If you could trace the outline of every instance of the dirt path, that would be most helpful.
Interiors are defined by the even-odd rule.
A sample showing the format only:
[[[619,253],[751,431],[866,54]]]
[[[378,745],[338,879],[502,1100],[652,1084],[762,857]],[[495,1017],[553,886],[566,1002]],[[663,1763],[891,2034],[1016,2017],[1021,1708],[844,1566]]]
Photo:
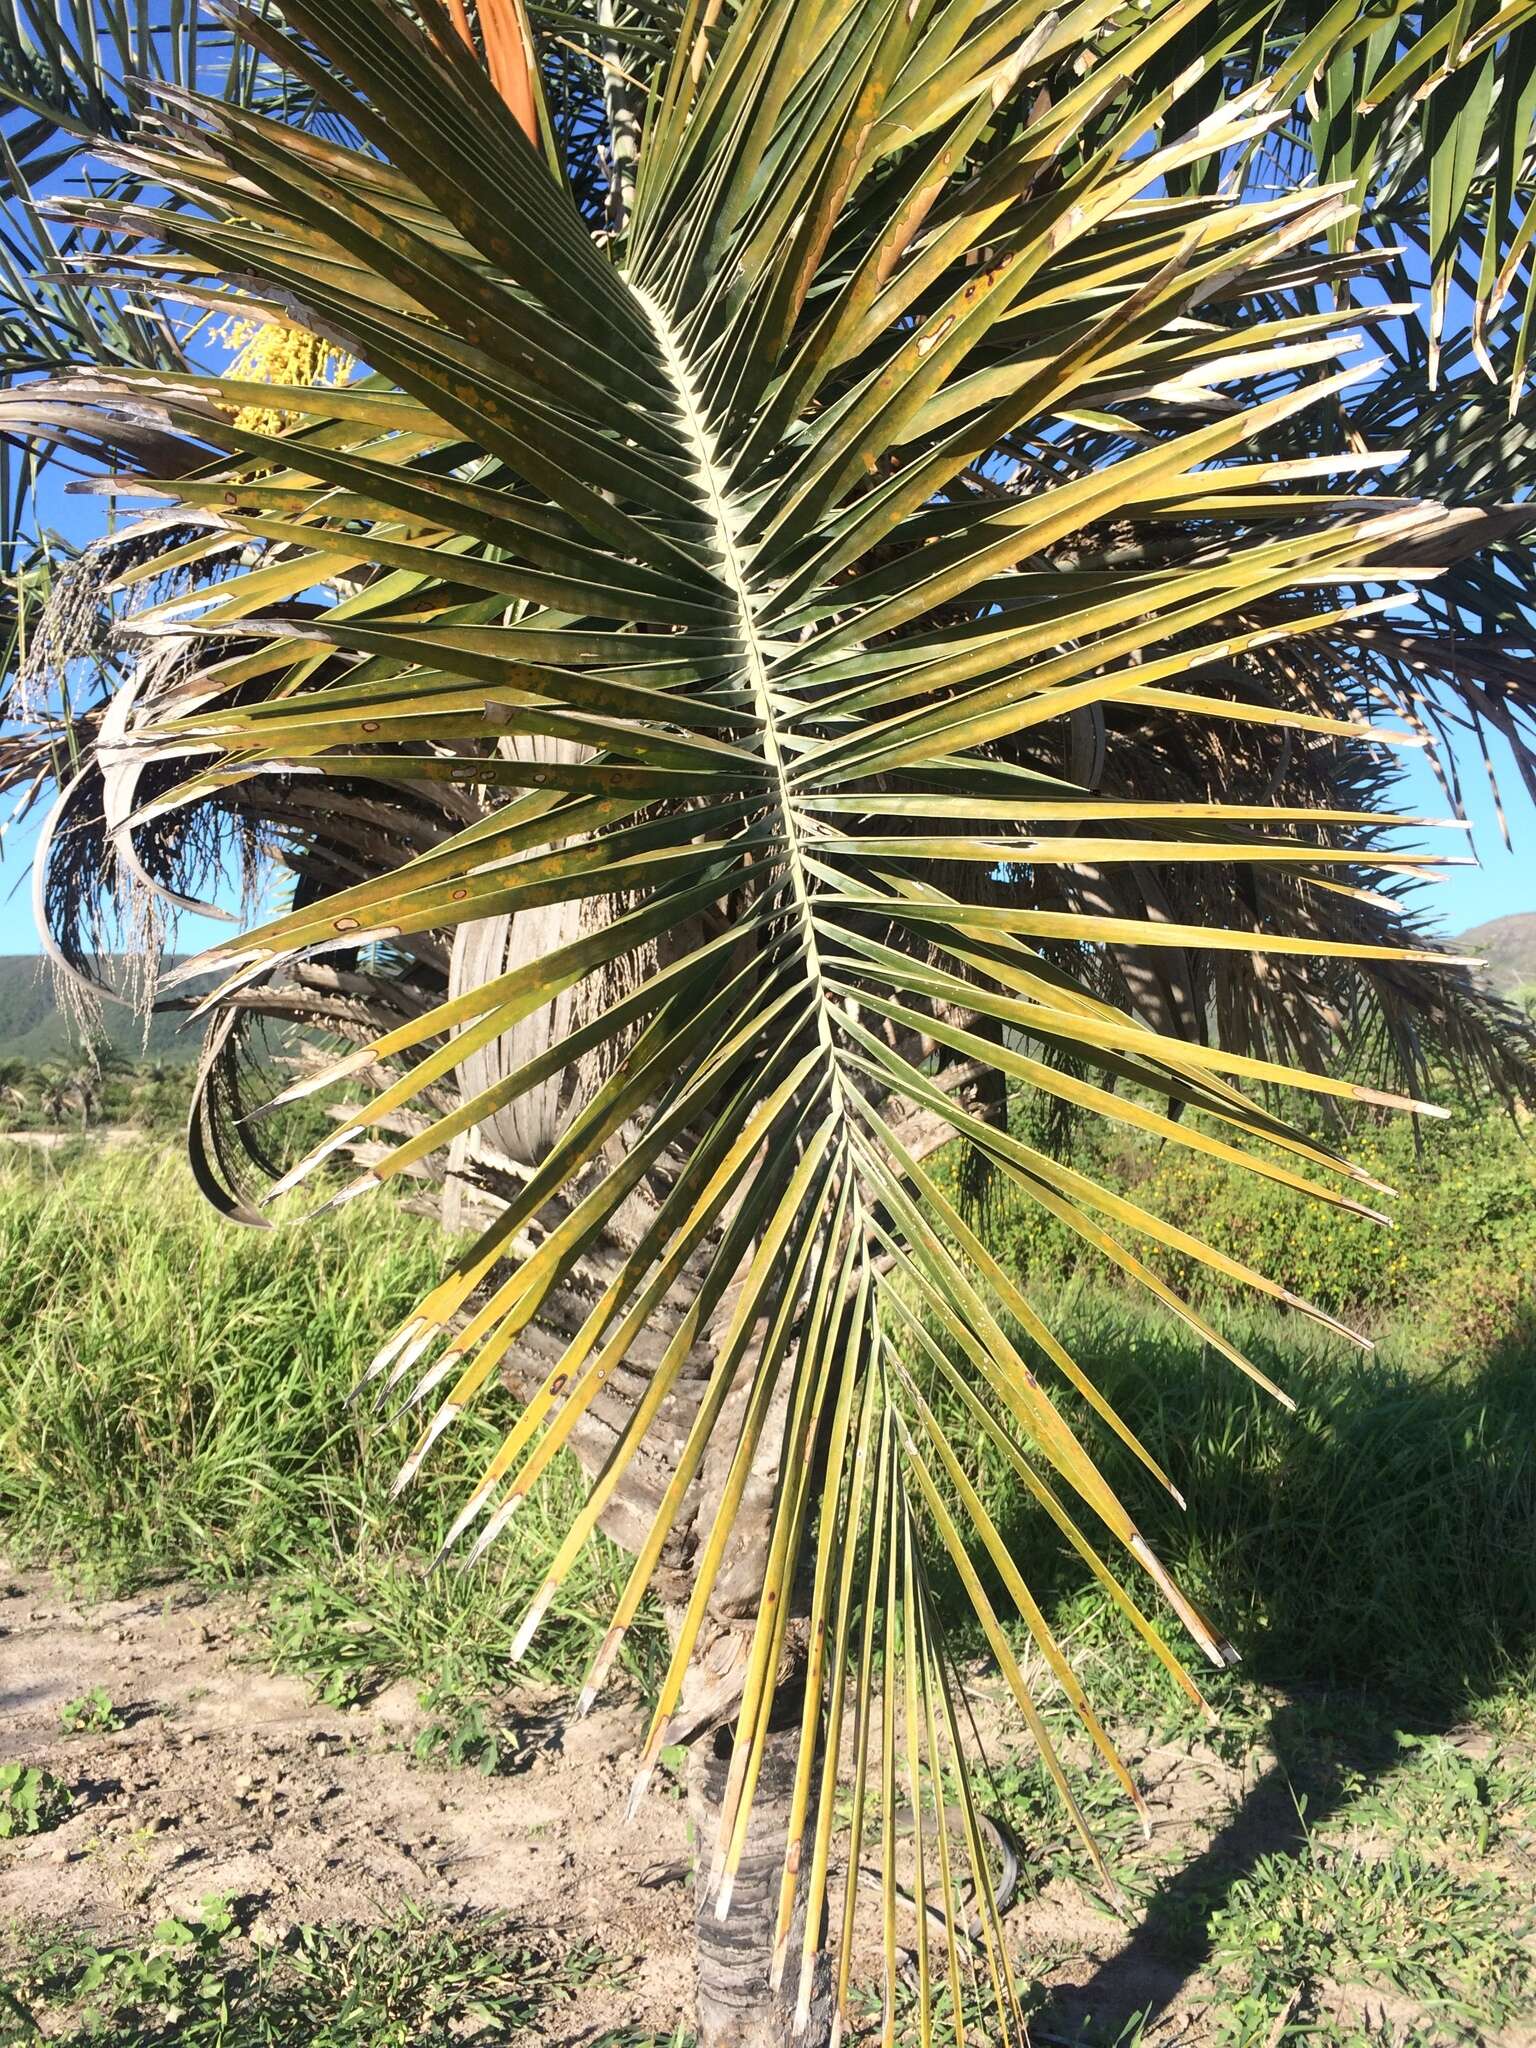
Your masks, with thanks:
[[[137,1126],[91,1126],[83,1130],[76,1124],[47,1129],[0,1132],[0,1151],[8,1144],[48,1153],[84,1141],[108,1151],[151,1142],[145,1131]]]
[[[414,1687],[397,1686],[365,1708],[344,1712],[313,1703],[299,1680],[266,1675],[236,1657],[241,1605],[181,1588],[84,1608],[62,1596],[45,1575],[23,1574],[0,1583],[0,1702],[3,1756],[48,1767],[76,1791],[76,1813],[59,1828],[39,1837],[0,1842],[4,1918],[30,1929],[56,1925],[106,1941],[139,1929],[159,1914],[187,1912],[208,1892],[259,1902],[264,1929],[277,1939],[295,1922],[383,1921],[409,1899],[427,1907],[501,1912],[526,1925],[556,1928],[564,1941],[590,1934],[633,1965],[584,2019],[593,2027],[640,2027],[670,2034],[692,2000],[688,1856],[681,1802],[664,1795],[649,1802],[641,1825],[622,1824],[627,1756],[639,1746],[639,1710],[601,1709],[560,1738],[552,1716],[529,1720],[526,1755],[514,1775],[493,1778],[413,1764],[408,1743],[422,1722]],[[61,1734],[61,1707],[100,1684],[129,1725],[111,1735]]]

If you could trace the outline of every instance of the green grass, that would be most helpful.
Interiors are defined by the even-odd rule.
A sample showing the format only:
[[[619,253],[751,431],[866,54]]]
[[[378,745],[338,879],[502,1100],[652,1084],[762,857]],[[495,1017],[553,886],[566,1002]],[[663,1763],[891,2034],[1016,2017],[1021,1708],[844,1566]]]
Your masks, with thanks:
[[[1344,1765],[1338,1799],[1341,1825],[1366,1828],[1383,1837],[1431,1843],[1452,1854],[1476,1860],[1509,1843],[1536,1841],[1536,1768],[1528,1758],[1495,1744],[1485,1755],[1475,1756],[1439,1736],[1392,1731],[1393,1754],[1384,1766],[1368,1771]]]
[[[1130,1908],[1126,1948],[1144,1966],[1143,1987],[1173,1972],[1189,2005],[1206,2007],[1213,2039],[1245,2048],[1306,2039],[1346,2048],[1419,2048],[1486,2041],[1498,2029],[1536,2015],[1536,1919],[1529,1877],[1536,1845],[1536,1754],[1523,1742],[1470,1755],[1465,1742],[1396,1728],[1386,1703],[1357,1694],[1316,1692],[1285,1704],[1252,1688],[1245,1702],[1231,1701],[1222,1746],[1246,1762],[1243,1794],[1228,1813],[1218,1807],[1183,1839],[1143,1841],[1123,1800],[1117,1803],[1101,1772],[1068,1764],[1069,1777]],[[1027,1751],[1005,1757],[988,1782],[989,1800],[1026,1846],[1031,1889],[1062,1880],[1101,1913],[1103,1894],[1082,1845],[1065,1825],[1043,1769]],[[1169,2015],[1136,2011],[1135,1989],[1111,1979],[1086,1993],[1090,2014],[1060,2008],[1055,1991],[1064,1957],[1044,1953],[1027,1958],[1044,2036],[1087,2048],[1156,2041]],[[1356,1994],[1395,2001],[1399,2018],[1384,2030],[1345,2023]]]
[[[342,1704],[402,1676],[472,1687],[501,1679],[506,1620],[531,1590],[573,1512],[582,1482],[563,1460],[483,1568],[422,1577],[419,1571],[511,1412],[496,1395],[446,1439],[402,1504],[386,1497],[408,1435],[344,1404],[359,1364],[440,1271],[445,1247],[436,1228],[385,1198],[271,1234],[231,1230],[202,1207],[176,1159],[147,1152],[92,1156],[62,1175],[33,1160],[0,1169],[0,1527],[11,1557],[62,1563],[86,1584],[116,1591],[165,1575],[267,1579],[271,1654]],[[1527,1346],[1508,1343],[1471,1371],[1417,1370],[1411,1325],[1388,1330],[1377,1354],[1364,1356],[1301,1320],[1239,1309],[1223,1325],[1298,1401],[1290,1415],[1172,1318],[1117,1293],[1066,1288],[1051,1319],[1189,1500],[1181,1511],[1111,1442],[1101,1457],[1155,1548],[1241,1646],[1252,1679],[1361,1687],[1437,1713],[1536,1687],[1536,1376]],[[1141,1712],[1161,1696],[1139,1653],[1128,1654],[1098,1591],[981,1445],[971,1462],[1029,1577],[1111,1710]],[[535,1675],[566,1682],[600,1635],[624,1562],[598,1540],[535,1651]],[[634,1671],[644,1677],[656,1650],[655,1631],[636,1637]]]
[[[317,1531],[348,1512],[338,1481],[367,1468],[372,1452],[342,1406],[355,1364],[426,1287],[440,1264],[441,1246],[428,1226],[388,1205],[309,1229],[254,1233],[220,1226],[173,1157],[127,1151],[97,1155],[62,1175],[31,1159],[0,1171],[0,1257],[8,1279],[0,1307],[4,1432],[0,1445],[0,1510],[15,1554],[64,1557],[110,1584],[129,1584],[160,1571],[241,1575],[271,1562],[275,1538]]]
[[[344,1401],[362,1361],[440,1272],[446,1248],[436,1228],[385,1198],[271,1234],[231,1230],[201,1206],[178,1160],[145,1152],[95,1156],[62,1175],[30,1160],[0,1170],[0,1526],[12,1557],[63,1562],[83,1581],[116,1591],[164,1574],[233,1579],[282,1571],[273,1624],[276,1653],[292,1668],[313,1668],[338,1702],[432,1664],[429,1647],[462,1664],[490,1654],[484,1613],[503,1618],[552,1550],[579,1494],[580,1476],[564,1461],[494,1554],[493,1569],[421,1578],[395,1568],[430,1554],[510,1412],[495,1396],[444,1441],[404,1503],[386,1502],[409,1426],[386,1427]],[[1504,1345],[1473,1371],[1418,1371],[1411,1326],[1388,1330],[1377,1355],[1362,1355],[1297,1318],[1236,1308],[1223,1325],[1299,1402],[1290,1415],[1172,1318],[1120,1294],[1066,1288],[1051,1320],[1190,1501],[1182,1512],[1112,1443],[1102,1461],[1160,1554],[1241,1646],[1254,1677],[1362,1686],[1438,1707],[1536,1680],[1536,1372],[1525,1344]],[[1123,1661],[1096,1592],[1042,1520],[1024,1511],[998,1462],[978,1446],[974,1464],[1036,1588],[1110,1687],[1148,1694],[1140,1660]],[[621,1562],[599,1541],[544,1649],[543,1676],[567,1676],[600,1629]]]
[[[1290,1414],[1167,1313],[1137,1306],[1123,1294],[1070,1295],[1046,1316],[1188,1500],[1182,1509],[1064,1393],[1062,1406],[1075,1416],[1148,1539],[1182,1584],[1240,1646],[1248,1678],[1366,1688],[1435,1713],[1509,1691],[1536,1693],[1536,1348],[1509,1344],[1472,1371],[1428,1375],[1412,1370],[1409,1333],[1393,1333],[1376,1354],[1363,1354],[1291,1316],[1237,1312],[1223,1327],[1298,1403]],[[1150,1695],[1140,1659],[1125,1660],[1107,1602],[1008,1477],[1000,1457],[978,1442],[964,1454],[1042,1604],[1055,1615],[1109,1707],[1132,1710]]]
[[[13,1938],[0,1969],[0,2044],[43,2040],[71,2044],[111,2042],[113,2048],[315,2048],[489,2048],[489,2044],[546,2040],[563,2007],[586,1986],[619,1982],[617,1967],[596,1944],[540,1942],[496,1919],[435,1916],[409,1905],[388,1924],[369,1927],[299,1925],[279,1944],[254,1944],[241,1925],[248,1916],[223,1898],[209,1896],[194,1915],[159,1922],[142,1941],[101,1948],[85,1937]]]
[[[92,1591],[117,1592],[174,1575],[214,1582],[262,1580],[273,1663],[306,1674],[328,1698],[347,1704],[401,1677],[436,1681],[440,1694],[506,1683],[507,1618],[529,1600],[581,1497],[581,1476],[567,1458],[484,1566],[423,1577],[423,1568],[507,1423],[511,1399],[492,1397],[444,1443],[406,1499],[391,1504],[388,1489],[413,1432],[345,1404],[355,1378],[381,1339],[439,1276],[447,1253],[441,1232],[388,1197],[273,1233],[225,1226],[200,1200],[175,1155],[130,1151],[87,1155],[62,1173],[31,1157],[0,1167],[0,1526],[0,1538],[14,1563],[50,1562]],[[600,1536],[571,1577],[570,1597],[539,1635],[523,1669],[555,1683],[573,1682],[599,1639],[626,1565]],[[654,1658],[657,1628],[647,1616],[626,1649],[626,1669],[643,1676]]]
[[[1401,1847],[1385,1857],[1367,1857],[1346,1848],[1309,1843],[1300,1856],[1269,1856],[1231,1888],[1226,1904],[1212,1918],[1213,1959],[1230,1992],[1221,2030],[1236,2048],[1256,2048],[1270,2037],[1275,2010],[1321,1981],[1394,1993],[1425,2016],[1424,2038],[1476,2042],[1527,2013],[1534,1960],[1523,1939],[1530,1916],[1512,1917],[1509,1887],[1491,1876],[1457,1877],[1423,1855]]]
[[[1051,1322],[1189,1499],[1182,1511],[1133,1462],[1079,1418],[1152,1545],[1244,1652],[1236,1673],[1202,1679],[1222,1714],[1222,1753],[1264,1760],[1245,1824],[1199,1847],[1146,1846],[1104,1774],[1069,1756],[1069,1772],[1136,1915],[1137,1940],[1207,1985],[1232,2048],[1303,2038],[1354,2048],[1474,2041],[1532,2004],[1527,1888],[1536,1830],[1536,1347],[1520,1332],[1476,1355],[1425,1363],[1417,1310],[1380,1322],[1377,1352],[1364,1355],[1297,1318],[1234,1306],[1221,1324],[1298,1402],[1288,1414],[1167,1314],[1078,1281],[1045,1289]],[[344,1705],[402,1677],[422,1686],[430,1720],[417,1748],[423,1761],[494,1771],[508,1766],[506,1639],[580,1499],[580,1475],[562,1459],[484,1567],[423,1577],[421,1569],[509,1412],[504,1400],[445,1441],[420,1486],[399,1505],[385,1498],[405,1437],[343,1406],[358,1364],[439,1271],[445,1251],[436,1229],[388,1201],[353,1205],[305,1230],[239,1234],[204,1212],[176,1162],[125,1154],[0,1168],[0,1254],[12,1282],[0,1311],[0,1539],[13,1559],[52,1562],[89,1586],[118,1592],[171,1574],[247,1583],[259,1594],[257,1653]],[[312,1929],[296,1949],[263,1957],[230,1928],[205,1967],[206,1930],[130,1945],[123,1960],[22,1957],[23,1999],[41,2000],[50,2038],[81,2039],[80,1976],[94,1969],[123,2005],[112,2040],[266,2043],[313,1959],[358,1988],[358,2027],[314,2038],[388,2048],[400,2013],[430,2042],[436,2019],[409,2002],[416,1942],[449,1986],[495,1985],[509,1932],[425,1921],[388,1956],[364,1930]],[[1111,1720],[1156,1741],[1194,1742],[1197,1723],[982,1444],[962,1453],[1095,1701]],[[1025,1840],[1031,1863],[1021,1911],[1055,1880],[1093,1892],[1092,1872],[1030,1750],[999,1753],[984,1798]],[[523,1669],[563,1686],[580,1674],[622,1583],[626,1561],[598,1541]],[[1044,2032],[1094,2048],[1160,2039],[1157,2024],[1113,2007],[1069,2024],[1050,2003],[1059,1954],[1032,1965]],[[226,2034],[192,2001],[173,2035],[133,1988],[164,1966],[179,1997],[206,1983]],[[1420,2014],[1406,2033],[1341,2018],[1340,1986],[1387,1992]],[[654,1683],[660,1623],[632,1634],[631,1677]],[[953,1602],[957,1648],[977,1651]],[[1456,1734],[1480,1725],[1475,1756]]]

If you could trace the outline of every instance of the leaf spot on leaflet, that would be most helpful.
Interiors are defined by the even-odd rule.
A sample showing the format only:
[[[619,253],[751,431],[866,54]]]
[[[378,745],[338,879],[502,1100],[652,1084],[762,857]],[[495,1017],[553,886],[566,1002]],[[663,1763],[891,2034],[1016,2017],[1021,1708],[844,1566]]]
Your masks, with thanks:
[[[460,888],[452,891],[450,900],[455,901],[461,901],[465,899],[469,892],[464,888]]]
[[[364,720],[361,725],[361,730],[365,732],[373,732],[378,730],[380,721],[374,720]]]
[[[562,1392],[567,1383],[569,1375],[565,1373],[560,1373],[552,1380],[550,1386],[550,1393],[555,1396]]]
[[[920,357],[924,356],[941,340],[943,336],[954,323],[954,315],[950,314],[930,333],[920,338],[917,344],[917,352]]]
[[[359,929],[359,920],[351,917],[343,917],[334,920],[334,928],[338,931],[345,932]]]

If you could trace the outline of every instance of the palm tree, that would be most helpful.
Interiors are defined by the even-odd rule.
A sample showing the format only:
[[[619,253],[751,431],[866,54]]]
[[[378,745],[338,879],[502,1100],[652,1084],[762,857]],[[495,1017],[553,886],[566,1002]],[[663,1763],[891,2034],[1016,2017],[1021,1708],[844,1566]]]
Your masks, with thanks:
[[[99,1103],[101,1073],[99,1068],[87,1057],[68,1061],[50,1061],[38,1069],[39,1107],[45,1121],[55,1127],[62,1123],[65,1113],[70,1112],[79,1115],[81,1135],[85,1134]]]
[[[228,1215],[263,1223],[247,1154],[283,1192],[359,1145],[343,1201],[446,1156],[449,1210],[479,1231],[369,1369],[382,1394],[426,1418],[401,1484],[493,1377],[525,1405],[443,1545],[479,1556],[564,1447],[591,1475],[589,1496],[515,1637],[525,1647],[598,1526],[633,1552],[634,1569],[580,1699],[596,1697],[644,1597],[659,1597],[673,1638],[635,1793],[668,1742],[687,1741],[697,1819],[700,2039],[760,2044],[844,2023],[860,1860],[880,1868],[888,2033],[897,1999],[897,1807],[911,1808],[920,2006],[974,1972],[1012,2037],[1021,2023],[932,1560],[955,1574],[1079,1825],[991,1587],[1001,1586],[1128,1797],[1132,1783],[969,1478],[952,1419],[991,1444],[1187,1695],[1200,1693],[1102,1545],[1218,1665],[1233,1653],[1173,1583],[1100,1471],[1085,1424],[1108,1429],[1169,1483],[991,1253],[934,1157],[958,1141],[1269,1384],[1154,1268],[1159,1248],[1187,1254],[1305,1315],[1320,1312],[1016,1136],[1007,1091],[1035,1090],[1372,1217],[1375,1184],[1240,1083],[1410,1110],[1432,1058],[1528,1083],[1533,1035],[1419,930],[1407,890],[1429,865],[1391,805],[1399,753],[1491,701],[1493,658],[1416,590],[1518,540],[1523,512],[1385,491],[1353,419],[1383,391],[1362,336],[1412,368],[1402,309],[1369,302],[1376,196],[1402,211],[1419,175],[1443,278],[1446,204],[1478,190],[1496,269],[1527,260],[1499,182],[1523,152],[1532,66],[1523,9],[1266,15],[1262,40],[1220,5],[844,0],[607,7],[546,66],[520,0],[290,0],[240,32],[327,117],[302,127],[232,99],[161,89],[155,119],[112,153],[135,198],[59,205],[97,282],[313,335],[365,367],[341,386],[97,363],[4,393],[0,426],[109,470],[101,488],[158,508],[109,542],[110,579],[134,606],[67,715],[74,760],[43,838],[41,892],[65,969],[92,977],[89,905],[115,890],[177,895],[220,844],[283,855],[297,875],[290,909],[198,963],[216,976],[190,1138],[194,1172]],[[243,1111],[254,1042],[272,1019],[316,1024],[352,1046],[274,1100],[348,1078],[370,1097],[318,1149],[282,1170]],[[1364,52],[1376,92],[1345,185],[1329,92]],[[1444,368],[1445,298],[1435,283],[1424,376],[1396,381],[1424,409]],[[1498,679],[1499,729],[1525,750],[1532,702],[1520,669]],[[1323,82],[1314,180],[1289,122]],[[41,739],[20,736],[9,772],[36,780]],[[1416,160],[1415,94],[1437,110]]]
[[[31,1077],[27,1062],[19,1057],[0,1058],[0,1104],[18,1115],[24,1114],[27,1106],[26,1085]]]
[[[65,1112],[71,1105],[71,1094],[68,1077],[64,1070],[55,1063],[50,1062],[40,1067],[37,1071],[39,1111],[46,1123],[55,1128],[62,1122]]]
[[[80,1131],[83,1137],[99,1104],[99,1071],[87,1063],[76,1064],[68,1080],[68,1103],[79,1113]]]

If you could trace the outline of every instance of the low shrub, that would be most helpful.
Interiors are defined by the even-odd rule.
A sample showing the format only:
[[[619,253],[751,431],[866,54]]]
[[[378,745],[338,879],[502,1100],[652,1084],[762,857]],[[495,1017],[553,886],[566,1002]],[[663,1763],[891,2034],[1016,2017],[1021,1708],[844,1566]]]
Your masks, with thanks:
[[[1338,1150],[1397,1193],[1393,1197],[1335,1179],[1332,1184],[1391,1217],[1391,1227],[1235,1169],[1176,1142],[1148,1139],[1126,1129],[1081,1124],[1071,1134],[1070,1163],[1225,1254],[1245,1263],[1331,1313],[1378,1327],[1395,1313],[1410,1312],[1419,1329],[1426,1363],[1443,1364],[1474,1358],[1536,1321],[1536,1151],[1525,1127],[1500,1111],[1443,1124],[1366,1118],[1332,1141]],[[990,1185],[987,1214],[990,1237],[1018,1272],[1037,1285],[1058,1284],[1075,1273],[1096,1280],[1111,1271],[1073,1232],[999,1176]],[[1191,1256],[1152,1251],[1155,1270],[1198,1305],[1232,1302],[1234,1287]],[[1259,1149],[1294,1171],[1296,1159],[1271,1147]]]

